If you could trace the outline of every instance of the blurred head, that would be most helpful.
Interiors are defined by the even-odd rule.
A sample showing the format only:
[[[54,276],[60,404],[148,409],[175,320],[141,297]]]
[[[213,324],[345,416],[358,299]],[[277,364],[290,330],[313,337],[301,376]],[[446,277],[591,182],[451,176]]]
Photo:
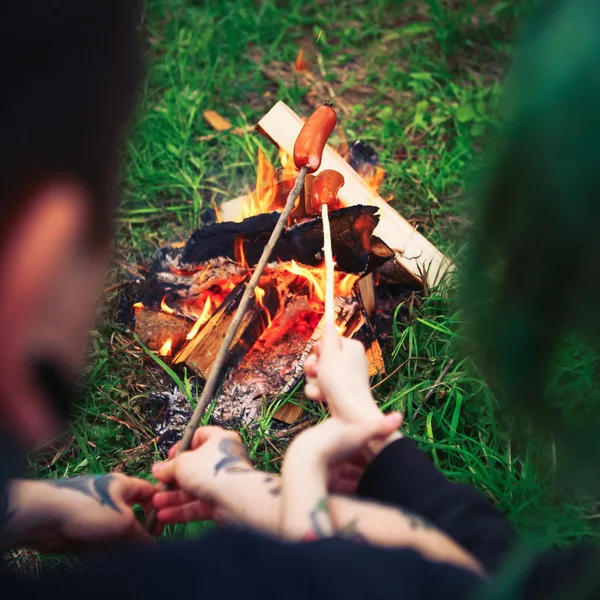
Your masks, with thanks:
[[[140,53],[137,37],[137,2],[126,0],[19,0],[0,8],[0,71],[4,80],[0,100],[0,333],[0,423],[3,429],[29,446],[59,432],[61,424],[56,405],[67,381],[76,375],[85,352],[86,334],[94,314],[110,246],[120,144],[133,107],[140,71]]]

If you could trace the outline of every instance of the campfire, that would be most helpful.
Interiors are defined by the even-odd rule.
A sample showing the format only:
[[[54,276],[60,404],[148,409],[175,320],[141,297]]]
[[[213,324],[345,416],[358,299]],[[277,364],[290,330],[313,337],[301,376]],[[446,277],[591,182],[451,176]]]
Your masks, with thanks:
[[[290,152],[303,122],[284,103],[279,103],[259,122],[258,129],[279,147],[279,165],[273,165],[259,149],[256,189],[246,196],[224,203],[216,215],[216,221],[193,232],[187,241],[160,249],[156,254],[147,279],[139,289],[134,307],[135,330],[140,339],[175,369],[185,367],[203,381],[214,367],[215,359],[247,285],[298,174]],[[318,174],[306,176],[302,191],[255,290],[254,300],[244,316],[220,373],[221,385],[212,418],[220,423],[253,422],[261,415],[265,404],[292,391],[302,383],[304,362],[318,340],[324,323],[326,279],[323,249],[324,221],[311,207],[311,196],[319,183]],[[436,281],[449,266],[443,256],[376,194],[383,172],[377,165],[377,155],[361,141],[350,146],[344,158],[328,146],[323,155],[323,169],[333,167],[346,181],[329,213],[332,250],[336,265],[334,281],[335,323],[341,335],[360,340],[368,353],[371,377],[386,373],[381,344],[388,333],[394,310],[406,295]],[[303,408],[288,403],[274,417],[291,424],[302,415]]]

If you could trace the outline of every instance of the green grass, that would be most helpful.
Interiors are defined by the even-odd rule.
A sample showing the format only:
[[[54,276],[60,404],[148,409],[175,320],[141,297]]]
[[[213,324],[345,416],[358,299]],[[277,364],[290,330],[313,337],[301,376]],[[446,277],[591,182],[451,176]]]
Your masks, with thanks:
[[[301,43],[311,48],[313,69],[349,110],[340,120],[349,140],[361,137],[376,148],[387,173],[381,195],[393,195],[392,204],[443,250],[454,257],[460,251],[469,217],[469,187],[484,158],[485,133],[498,127],[503,74],[509,66],[522,9],[513,2],[461,3],[460,11],[442,0],[346,2],[219,0],[148,0],[143,26],[147,33],[148,75],[124,166],[123,203],[119,218],[114,266],[108,284],[117,284],[142,271],[153,250],[166,242],[185,239],[198,223],[202,209],[245,192],[254,182],[257,144],[268,145],[253,135],[220,134],[205,142],[198,139],[212,133],[201,112],[213,108],[237,125],[253,124],[280,98],[301,114],[309,114],[308,91],[291,75],[274,82],[263,70],[292,64]],[[407,318],[398,319],[394,351],[387,357],[390,376],[375,389],[384,409],[405,411],[408,429],[443,472],[453,480],[473,484],[502,509],[530,541],[563,544],[596,533],[585,516],[595,509],[590,497],[564,490],[557,473],[557,458],[551,439],[531,432],[519,416],[504,412],[469,360],[462,334],[462,317],[450,292],[439,290],[411,306]],[[119,288],[105,294],[99,324],[93,335],[89,364],[81,384],[81,404],[71,433],[57,451],[35,461],[32,474],[41,477],[107,472],[114,469],[146,477],[156,456],[145,414],[145,398],[154,389],[164,389],[163,376],[126,332],[113,323]],[[554,381],[555,396],[565,402],[574,391],[594,388],[589,356],[573,347],[565,353],[565,376]],[[247,441],[258,466],[276,470],[283,444],[265,431],[271,415],[265,414],[262,428]],[[455,361],[425,407],[422,401],[449,359]],[[314,57],[322,56],[323,76]],[[185,530],[196,534],[196,525]]]

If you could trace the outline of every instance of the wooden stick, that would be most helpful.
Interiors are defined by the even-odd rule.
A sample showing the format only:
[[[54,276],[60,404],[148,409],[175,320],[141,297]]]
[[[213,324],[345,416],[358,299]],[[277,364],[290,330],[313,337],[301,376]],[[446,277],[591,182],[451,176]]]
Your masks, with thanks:
[[[329,220],[327,204],[322,204],[322,215],[324,238],[324,252],[326,271],[325,308],[324,312],[325,318],[325,323],[330,324],[335,324],[334,299],[334,275],[335,277],[330,225]]]
[[[198,427],[205,411],[213,396],[217,386],[220,373],[225,362],[232,342],[242,321],[248,306],[254,295],[254,291],[267,264],[272,251],[287,223],[289,215],[293,208],[295,202],[303,187],[308,167],[301,167],[294,186],[289,194],[282,212],[256,266],[252,276],[241,299],[234,317],[222,342],[213,366],[207,379],[201,395],[188,424],[185,429],[178,447],[178,455],[190,448],[194,433]],[[154,509],[148,517],[146,528],[150,531],[154,530],[156,523],[156,512]]]

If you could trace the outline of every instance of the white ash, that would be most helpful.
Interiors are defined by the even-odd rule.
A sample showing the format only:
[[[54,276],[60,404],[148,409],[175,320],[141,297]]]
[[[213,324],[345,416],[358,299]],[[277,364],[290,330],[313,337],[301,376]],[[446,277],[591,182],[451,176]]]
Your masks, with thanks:
[[[162,413],[155,423],[153,428],[156,435],[161,436],[158,445],[161,453],[166,454],[172,445],[179,440],[192,415],[193,411],[188,398],[176,385],[170,390],[159,393],[153,394],[151,400],[164,408]]]

